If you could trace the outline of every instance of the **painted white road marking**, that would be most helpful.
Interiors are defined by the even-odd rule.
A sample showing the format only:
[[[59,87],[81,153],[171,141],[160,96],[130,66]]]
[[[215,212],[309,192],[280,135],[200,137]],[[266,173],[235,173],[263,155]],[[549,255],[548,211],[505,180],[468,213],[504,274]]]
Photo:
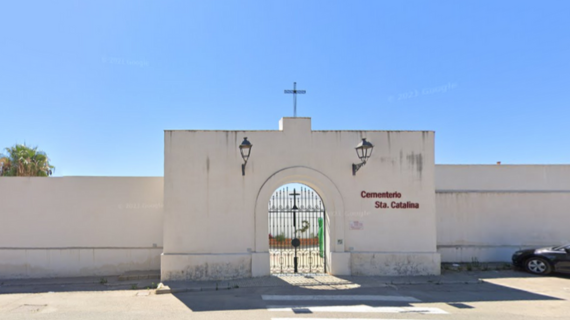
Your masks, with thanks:
[[[378,301],[401,302],[422,302],[414,297],[402,296],[371,295],[262,295],[262,300],[270,300],[275,301],[279,300],[284,301]]]
[[[363,320],[363,318],[307,318],[305,319],[316,320]],[[411,319],[389,319],[381,318],[383,319],[378,318],[372,319],[367,318],[364,320],[413,320]],[[271,320],[298,320],[301,318],[271,318]]]
[[[410,307],[378,307],[363,305],[357,305],[355,306],[267,306],[267,310],[273,312],[282,312],[286,311],[300,313],[332,312],[361,313],[399,313],[403,314],[407,313],[412,314],[448,314],[448,313],[438,308]]]

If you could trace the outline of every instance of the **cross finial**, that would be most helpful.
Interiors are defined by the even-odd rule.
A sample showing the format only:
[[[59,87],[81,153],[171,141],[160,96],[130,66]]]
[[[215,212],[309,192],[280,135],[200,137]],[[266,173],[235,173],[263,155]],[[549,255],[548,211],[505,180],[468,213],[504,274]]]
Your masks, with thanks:
[[[295,191],[297,190],[295,189],[292,191],[294,192],[289,194],[292,195],[294,199],[294,204],[292,210],[298,210],[298,209],[296,205],[296,196],[297,196],[301,195]]]
[[[296,82],[294,82],[294,89],[292,90],[284,90],[284,93],[289,94],[293,94],[294,100],[294,117],[297,117],[297,110],[296,106],[297,102],[297,94],[305,94],[306,92],[306,90],[297,90],[296,87]]]

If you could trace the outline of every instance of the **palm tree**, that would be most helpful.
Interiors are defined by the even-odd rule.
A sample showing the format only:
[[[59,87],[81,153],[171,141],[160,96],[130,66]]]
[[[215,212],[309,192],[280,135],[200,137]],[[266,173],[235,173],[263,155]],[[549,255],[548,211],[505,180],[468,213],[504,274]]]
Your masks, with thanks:
[[[0,155],[0,176],[42,176],[46,177],[51,175],[55,169],[55,167],[49,163],[49,159],[44,151],[37,151],[38,147],[29,147],[24,144],[17,144],[12,147],[4,149],[8,155]]]
[[[0,155],[0,176],[3,176],[5,172],[9,171],[11,166],[11,163],[9,158],[4,156],[1,153]]]

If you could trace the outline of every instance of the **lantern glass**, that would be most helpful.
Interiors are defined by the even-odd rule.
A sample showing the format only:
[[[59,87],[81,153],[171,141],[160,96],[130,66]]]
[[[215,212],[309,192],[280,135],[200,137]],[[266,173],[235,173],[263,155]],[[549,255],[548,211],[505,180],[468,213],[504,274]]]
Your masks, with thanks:
[[[249,158],[252,146],[252,145],[247,139],[247,137],[245,137],[243,141],[240,146],[239,145],[241,155],[244,161],[247,162],[248,158]]]
[[[357,145],[356,150],[357,155],[361,161],[366,162],[371,155],[373,150],[373,146],[370,142],[366,141],[366,138],[363,138],[361,142]]]

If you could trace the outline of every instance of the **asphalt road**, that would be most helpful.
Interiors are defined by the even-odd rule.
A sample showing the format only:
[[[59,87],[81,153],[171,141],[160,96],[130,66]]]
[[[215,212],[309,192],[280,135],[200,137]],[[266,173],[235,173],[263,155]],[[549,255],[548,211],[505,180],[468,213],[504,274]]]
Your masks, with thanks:
[[[492,319],[504,320],[511,319],[570,319],[570,277],[535,277],[522,274],[518,277],[490,278],[479,284],[423,284],[350,289],[346,290],[320,290],[296,287],[226,288],[218,290],[155,295],[149,290],[82,291],[0,294],[0,319],[215,319],[297,319],[308,318],[331,319]]]

